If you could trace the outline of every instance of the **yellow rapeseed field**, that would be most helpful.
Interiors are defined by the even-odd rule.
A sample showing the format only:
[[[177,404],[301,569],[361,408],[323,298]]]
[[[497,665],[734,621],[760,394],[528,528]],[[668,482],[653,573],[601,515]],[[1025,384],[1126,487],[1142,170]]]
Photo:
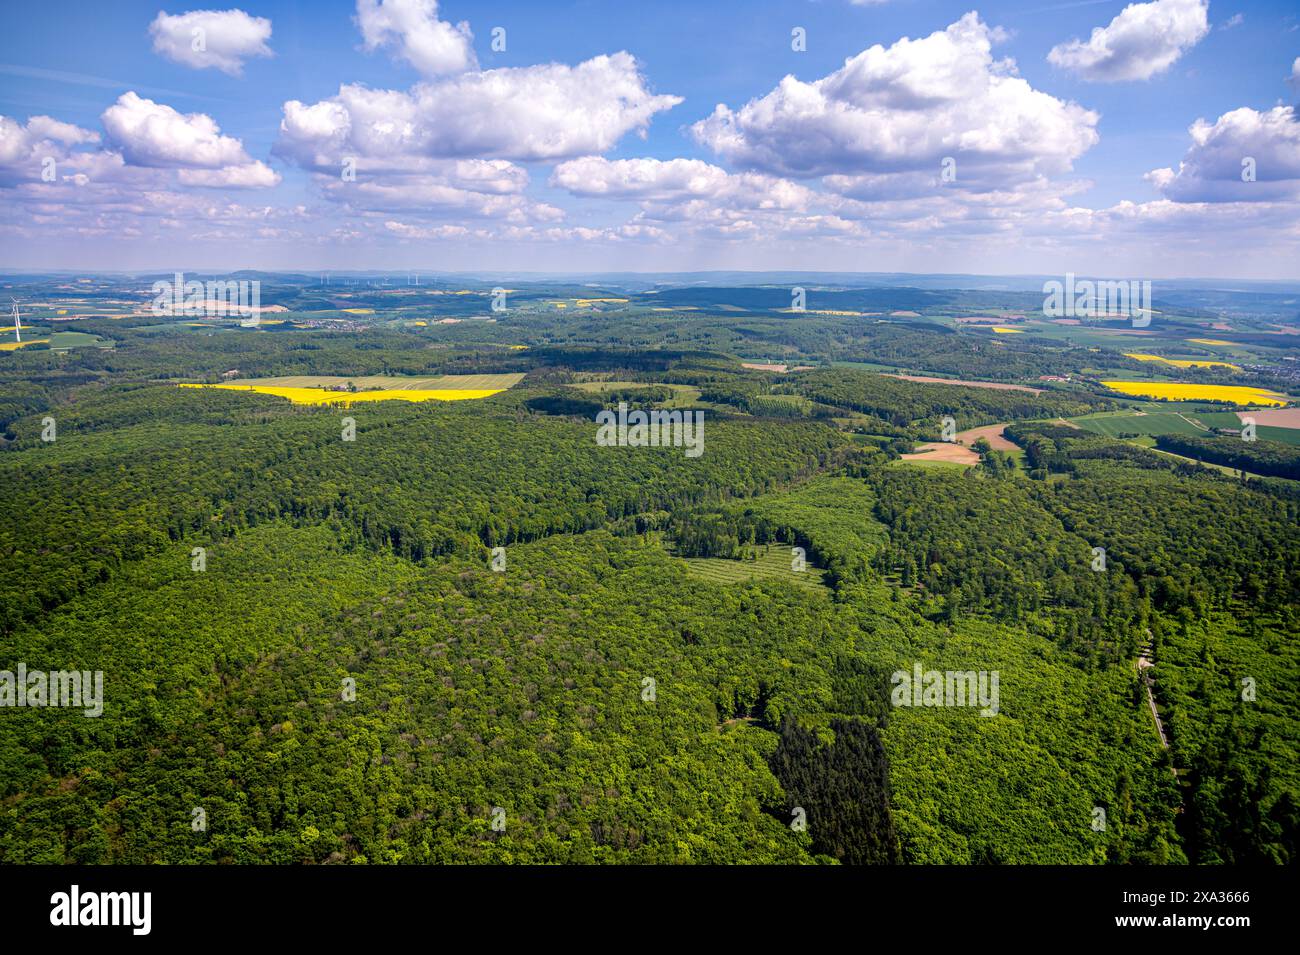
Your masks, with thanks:
[[[11,351],[38,343],[46,343],[49,339],[35,339],[21,342],[10,342],[0,343],[0,351]]]
[[[1101,382],[1109,388],[1132,396],[1174,400],[1210,400],[1231,402],[1242,405],[1284,406],[1288,400],[1282,395],[1259,388],[1239,386],[1186,383],[1108,380]]]
[[[390,400],[423,401],[435,400],[448,401],[479,399],[499,393],[501,389],[394,389],[359,392],[355,393],[303,387],[221,384],[182,383],[180,387],[203,388],[214,388],[239,391],[251,391],[285,398],[296,404],[313,405],[333,405],[348,407],[356,403]]]
[[[1124,353],[1126,357],[1141,361],[1153,361],[1180,368],[1201,367],[1225,367],[1238,372],[1242,369],[1238,366],[1229,362],[1201,359],[1194,360],[1190,359],[1184,360],[1170,359],[1155,355],[1143,353]]]
[[[998,334],[1022,334],[1024,330],[1005,326],[992,326],[991,330]]]
[[[1221,340],[1198,338],[1187,339],[1190,342],[1213,346],[1231,346],[1235,343]]]

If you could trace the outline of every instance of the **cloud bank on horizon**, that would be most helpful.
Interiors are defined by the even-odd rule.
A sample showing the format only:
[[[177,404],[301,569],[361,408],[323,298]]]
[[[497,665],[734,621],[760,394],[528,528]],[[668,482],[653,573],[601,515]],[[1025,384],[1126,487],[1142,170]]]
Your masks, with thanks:
[[[164,102],[157,83],[138,82],[81,119],[32,111],[0,115],[0,241],[8,264],[111,268],[186,262],[264,268],[411,265],[565,270],[710,268],[1143,273],[1294,278],[1300,254],[1300,118],[1285,96],[1300,93],[1299,25],[1279,4],[1273,28],[1266,14],[1216,10],[1222,27],[1212,31],[1209,0],[1158,0],[1130,4],[1107,20],[1090,4],[1074,14],[1099,21],[1083,40],[1031,11],[1007,27],[973,9],[942,19],[909,5],[828,0],[815,10],[773,13],[768,54],[714,48],[714,70],[702,70],[649,29],[594,28],[553,56],[517,14],[486,12],[479,33],[431,0],[356,0],[355,5],[310,7],[332,27],[326,38],[288,34],[281,22],[302,24],[301,9],[162,12],[135,27],[154,71],[202,108]],[[871,18],[904,18],[916,27],[852,49],[839,62],[805,52],[828,32],[799,26],[800,13],[843,18],[847,32],[881,34]],[[1196,72],[1231,67],[1271,96],[1205,110],[1180,89]],[[1292,52],[1274,63],[1250,50],[1253,27],[1291,35]],[[299,77],[307,69],[335,80],[332,92],[276,97],[271,90],[321,88]],[[1112,129],[1123,143],[1143,142],[1139,155],[1107,145]],[[749,29],[770,18],[735,7]],[[718,77],[720,97],[696,73]],[[113,75],[133,75],[127,55]]]

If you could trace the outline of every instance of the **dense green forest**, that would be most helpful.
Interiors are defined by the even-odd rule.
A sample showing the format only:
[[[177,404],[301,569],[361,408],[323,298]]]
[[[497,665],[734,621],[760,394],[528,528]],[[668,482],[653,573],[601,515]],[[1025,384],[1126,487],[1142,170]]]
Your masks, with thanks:
[[[1159,435],[1155,441],[1158,448],[1202,461],[1212,462],[1257,474],[1300,480],[1300,448],[1280,442],[1259,439],[1247,442],[1238,437],[1223,436],[1203,437],[1176,435]]]
[[[1108,407],[1111,401],[1077,392],[1066,395],[972,388],[952,385],[913,382],[847,369],[833,369],[803,373],[795,378],[792,385],[801,394],[817,402],[858,412],[897,428],[919,425],[926,439],[938,439],[942,416],[952,416],[959,430],[1009,419],[1075,415]]]
[[[1300,735],[1300,495],[1276,446],[1228,441],[1252,460],[1213,458],[1220,439],[1157,439],[1176,454],[1247,471],[1238,476],[1072,427],[1060,419],[1118,406],[1100,389],[1076,382],[1035,392],[906,381],[859,368],[825,367],[786,374],[740,366],[738,341],[771,343],[1002,381],[1078,368],[1087,350],[981,343],[959,333],[839,319],[611,314],[530,325],[527,348],[509,348],[523,320],[449,328],[446,341],[388,329],[169,336],[130,320],[95,322],[114,350],[5,355],[0,395],[0,666],[104,671],[103,716],[52,707],[0,709],[0,862],[334,862],[1227,863],[1296,861]],[[173,387],[173,381],[214,382],[236,367],[241,375],[526,373],[521,386],[481,400],[306,408],[269,395]],[[705,452],[597,445],[594,414],[621,401],[640,408],[691,406],[705,415]],[[915,668],[1000,675],[997,715],[966,706],[893,706],[890,679]],[[936,439],[945,415],[961,429],[1003,423],[1014,450],[977,444],[981,466],[926,467],[898,458],[914,441]],[[693,574],[691,559],[749,560],[789,554],[789,573],[726,581]],[[1152,689],[1170,744],[1157,737],[1136,663],[1143,648],[1154,658]],[[919,295],[916,307],[946,307],[942,296]]]

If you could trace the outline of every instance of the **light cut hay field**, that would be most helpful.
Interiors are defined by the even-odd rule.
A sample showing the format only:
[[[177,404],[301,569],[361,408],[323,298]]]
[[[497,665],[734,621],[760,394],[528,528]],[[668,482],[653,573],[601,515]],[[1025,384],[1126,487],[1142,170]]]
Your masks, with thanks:
[[[1300,407],[1292,408],[1278,409],[1247,413],[1243,412],[1238,413],[1238,418],[1252,417],[1258,425],[1289,429],[1300,429]]]

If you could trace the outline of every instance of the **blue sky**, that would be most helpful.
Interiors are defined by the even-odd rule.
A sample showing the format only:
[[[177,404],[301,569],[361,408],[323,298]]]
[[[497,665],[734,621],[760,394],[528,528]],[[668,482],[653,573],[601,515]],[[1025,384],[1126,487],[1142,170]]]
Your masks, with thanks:
[[[1300,123],[1288,107],[1300,98],[1300,17],[1294,3],[1190,0],[960,3],[921,0],[710,3],[518,2],[413,0],[246,3],[197,19],[201,7],[119,2],[44,3],[11,11],[0,51],[0,267],[94,268],[797,269],[1296,278],[1300,269]],[[806,31],[806,50],[792,50],[793,28]],[[493,50],[493,28],[504,28],[505,50]],[[1256,175],[1242,182],[1243,159]]]

